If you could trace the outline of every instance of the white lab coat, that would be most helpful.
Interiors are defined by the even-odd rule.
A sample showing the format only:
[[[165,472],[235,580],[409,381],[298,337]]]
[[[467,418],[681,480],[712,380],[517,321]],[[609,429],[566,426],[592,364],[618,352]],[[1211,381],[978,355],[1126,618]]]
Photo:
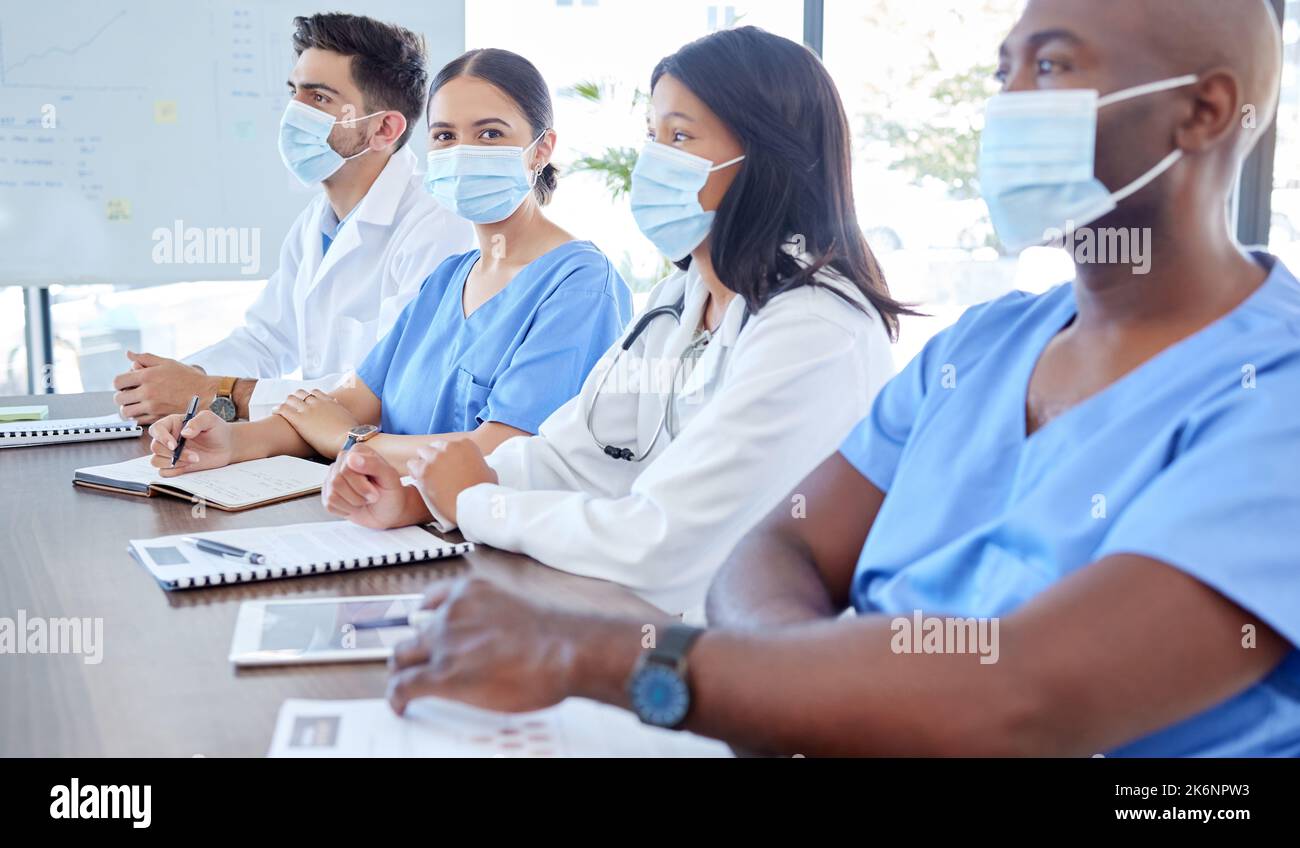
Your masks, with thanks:
[[[859,311],[828,290],[809,286],[776,296],[741,328],[746,306],[737,296],[676,401],[682,425],[671,441],[666,432],[644,463],[610,459],[595,442],[586,424],[594,387],[613,359],[614,347],[592,371],[579,395],[544,421],[538,436],[508,440],[487,458],[501,484],[473,486],[458,495],[457,506],[460,529],[469,539],[533,557],[558,569],[622,583],[670,613],[698,614],[712,576],[736,544],[812,470],[835,451],[857,422],[866,416],[875,394],[894,373],[887,332],[876,312],[847,283],[839,284],[867,309]],[[603,389],[592,425],[603,443],[644,451],[663,412],[665,398],[656,389],[641,391],[633,380],[618,381],[621,364]],[[671,371],[700,322],[708,290],[695,273],[677,273],[660,283],[646,309],[676,302],[685,288],[685,309],[680,327],[671,317],[658,317],[628,351]]]
[[[259,378],[250,402],[250,419],[268,416],[273,407],[298,388],[330,390],[359,365],[375,344],[387,333],[404,307],[416,295],[424,279],[447,257],[470,250],[475,244],[472,225],[437,204],[422,186],[423,173],[416,170],[417,158],[407,146],[394,154],[350,217],[339,228],[327,253],[323,254],[322,227],[325,216],[333,216],[324,191],[316,195],[299,216],[281,246],[279,266],[246,314],[245,323],[228,337],[185,360],[213,375]]]

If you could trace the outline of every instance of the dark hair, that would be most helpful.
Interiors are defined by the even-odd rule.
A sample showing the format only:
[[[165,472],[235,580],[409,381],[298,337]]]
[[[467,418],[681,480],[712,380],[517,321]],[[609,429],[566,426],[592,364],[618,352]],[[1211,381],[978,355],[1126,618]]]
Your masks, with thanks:
[[[294,17],[293,47],[297,56],[309,48],[331,51],[351,58],[351,75],[362,95],[367,113],[379,109],[400,111],[406,119],[407,128],[398,140],[395,149],[406,143],[423,109],[425,86],[428,78],[426,49],[423,37],[404,28],[367,17],[338,13],[326,13]]]
[[[739,139],[746,157],[717,212],[711,231],[711,261],[721,281],[744,299],[751,312],[756,312],[776,294],[806,285],[826,285],[814,277],[827,266],[855,285],[882,317],[892,338],[897,338],[899,315],[915,313],[890,297],[885,278],[857,223],[851,180],[851,148],[849,124],[835,85],[816,55],[802,45],[751,26],[716,32],[692,42],[661,61],[652,72],[651,88],[667,73],[682,83],[711,109]],[[813,262],[806,267],[783,249],[790,237],[801,238]],[[679,268],[689,268],[690,256],[678,263]],[[847,293],[825,286],[851,302]]]
[[[469,76],[484,80],[499,89],[513,101],[529,122],[531,139],[535,139],[546,130],[553,129],[554,117],[552,100],[546,83],[537,68],[524,57],[504,49],[487,48],[467,51],[443,67],[434,77],[429,90],[429,102],[442,87],[455,78]],[[534,191],[539,204],[544,205],[548,203],[558,185],[558,169],[548,162],[534,184]]]

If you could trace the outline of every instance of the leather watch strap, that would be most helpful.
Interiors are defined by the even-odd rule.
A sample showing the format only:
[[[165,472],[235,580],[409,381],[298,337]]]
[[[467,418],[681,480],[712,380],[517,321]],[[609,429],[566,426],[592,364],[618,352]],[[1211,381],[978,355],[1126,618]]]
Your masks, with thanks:
[[[218,385],[217,394],[218,397],[225,397],[233,399],[233,391],[238,378],[228,376],[221,378]]]

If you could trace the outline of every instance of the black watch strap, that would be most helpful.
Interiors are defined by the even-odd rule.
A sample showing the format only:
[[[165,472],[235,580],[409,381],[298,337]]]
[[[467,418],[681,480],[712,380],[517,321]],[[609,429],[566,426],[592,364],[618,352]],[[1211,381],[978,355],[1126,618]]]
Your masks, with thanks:
[[[647,660],[677,666],[682,662],[696,640],[703,634],[704,630],[682,624],[674,624],[663,629],[657,638],[655,647],[649,651]]]

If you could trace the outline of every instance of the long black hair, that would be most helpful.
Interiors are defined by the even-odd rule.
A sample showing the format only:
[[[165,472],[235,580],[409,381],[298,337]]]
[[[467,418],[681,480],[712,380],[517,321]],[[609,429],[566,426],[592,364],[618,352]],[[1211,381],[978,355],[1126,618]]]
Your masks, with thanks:
[[[546,82],[536,67],[527,59],[510,51],[494,48],[469,50],[447,64],[437,73],[430,86],[428,100],[430,105],[434,95],[451,80],[463,76],[479,78],[493,85],[511,98],[529,122],[533,140],[546,130],[553,129],[554,117],[552,100]],[[534,184],[534,191],[540,205],[547,204],[558,186],[558,169],[548,162]]]
[[[859,227],[852,195],[850,128],[838,91],[819,58],[804,46],[752,26],[715,32],[688,44],[659,62],[652,74],[651,88],[667,73],[682,83],[710,108],[738,138],[746,156],[715,217],[710,234],[712,264],[722,283],[744,299],[751,312],[756,312],[776,294],[806,285],[824,286],[858,306],[848,295],[816,279],[819,272],[829,267],[857,287],[883,319],[892,339],[897,337],[899,315],[915,313],[891,297],[882,272]],[[800,240],[813,262],[806,266],[783,248],[792,238]],[[689,267],[689,257],[676,264],[683,269]]]

